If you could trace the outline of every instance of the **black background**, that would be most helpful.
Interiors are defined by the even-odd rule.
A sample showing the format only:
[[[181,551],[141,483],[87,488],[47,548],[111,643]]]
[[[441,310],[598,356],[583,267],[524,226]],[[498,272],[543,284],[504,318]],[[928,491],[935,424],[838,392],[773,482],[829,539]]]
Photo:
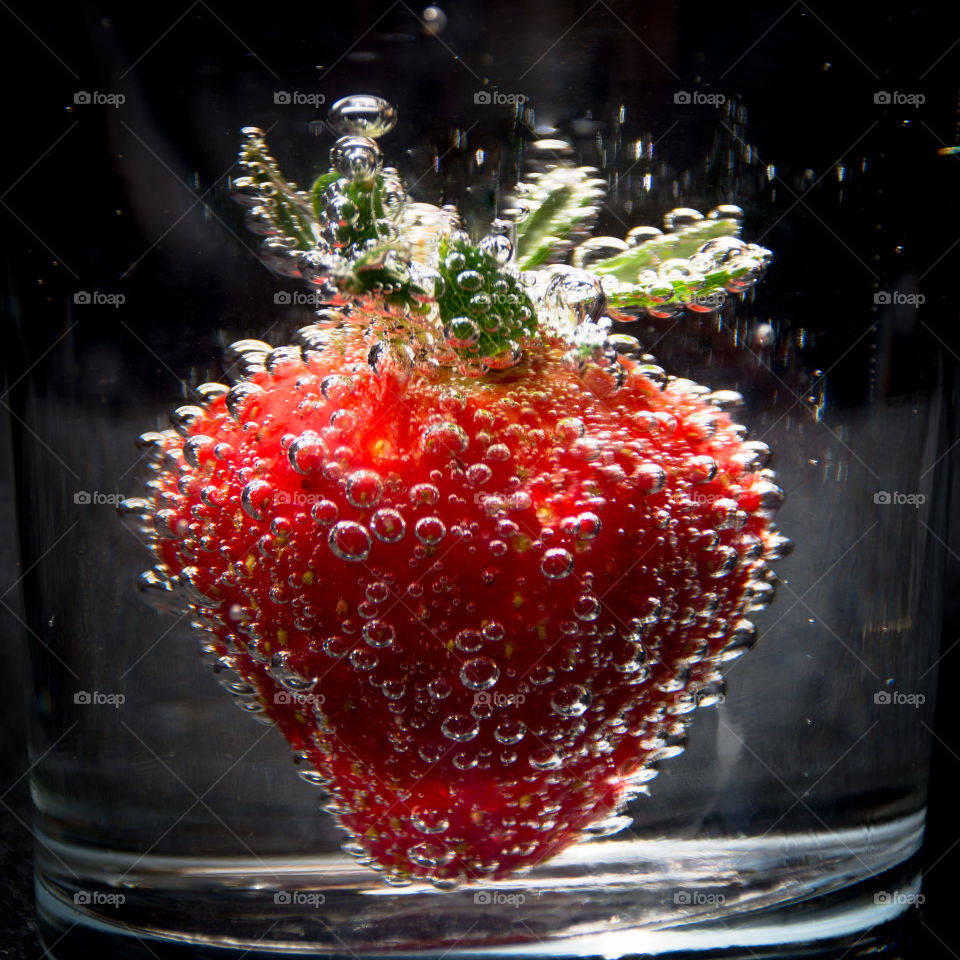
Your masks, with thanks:
[[[649,101],[651,90],[727,91],[749,105],[751,138],[761,157],[820,175],[851,147],[872,110],[878,122],[856,148],[879,162],[883,195],[835,211],[828,232],[813,217],[788,217],[766,242],[778,252],[778,266],[758,295],[783,309],[793,292],[817,282],[836,316],[871,284],[851,252],[900,244],[913,264],[926,270],[927,322],[951,366],[959,349],[956,279],[960,242],[960,157],[936,156],[938,147],[960,143],[960,22],[949,12],[900,4],[661,4],[657,3],[446,3],[447,27],[439,37],[424,37],[414,9],[402,3],[284,4],[249,9],[220,3],[57,5],[14,2],[0,10],[5,47],[3,178],[0,182],[6,267],[1,347],[16,372],[50,341],[34,317],[53,317],[76,288],[149,292],[156,309],[218,315],[226,328],[257,330],[257,321],[243,316],[237,292],[270,282],[231,235],[202,216],[205,203],[242,234],[221,182],[237,132],[244,123],[279,123],[271,143],[278,157],[296,153],[284,139],[324,113],[273,107],[270,90],[327,90],[331,99],[363,88],[407,107],[394,141],[400,143],[440,142],[481,84],[526,92],[545,116],[554,103],[568,116],[607,116],[611,104]],[[924,853],[926,903],[891,930],[890,956],[958,956],[960,947],[955,918],[960,898],[960,827],[955,799],[960,765],[960,745],[954,705],[960,660],[960,537],[951,537],[929,823]],[[26,681],[16,588],[9,590],[0,609],[5,655],[0,702],[0,826],[0,941],[5,958],[41,956],[33,932],[24,719]],[[129,156],[132,140],[109,108],[73,104],[76,90],[122,91],[153,131],[176,131],[159,156]],[[8,427],[1,419],[0,592],[17,583]],[[856,350],[833,378],[832,403],[860,403],[869,388]],[[924,107],[881,110],[872,103],[877,89],[923,92]],[[433,201],[456,187],[440,177],[423,185]],[[701,150],[694,124],[673,138]],[[192,249],[191,257],[167,257],[165,244]],[[304,179],[314,162],[301,155],[298,178]],[[826,330],[820,342],[826,354],[838,352]],[[145,254],[145,245],[170,228],[169,237]],[[194,347],[184,342],[184,369]],[[13,347],[15,329],[27,353]],[[130,199],[148,183],[150,195]],[[537,68],[520,75],[546,51]]]

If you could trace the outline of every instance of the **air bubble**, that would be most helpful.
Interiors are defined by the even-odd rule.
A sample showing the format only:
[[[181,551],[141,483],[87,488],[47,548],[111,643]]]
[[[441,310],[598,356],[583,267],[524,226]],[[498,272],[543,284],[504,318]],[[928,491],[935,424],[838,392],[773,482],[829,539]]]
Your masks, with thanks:
[[[386,543],[395,543],[402,539],[405,533],[406,525],[402,515],[394,509],[388,508],[376,511],[370,519],[370,528],[374,536],[379,540]]]
[[[363,625],[362,634],[364,641],[370,646],[378,649],[391,646],[396,636],[395,628],[387,622],[374,618]]]
[[[566,684],[555,691],[551,698],[551,707],[554,712],[563,717],[577,717],[586,712],[591,702],[591,695],[586,688],[578,684]]]
[[[599,600],[594,596],[590,594],[584,594],[577,599],[574,605],[574,613],[577,619],[584,621],[593,621],[598,618],[601,609]]]
[[[259,480],[253,480],[246,484],[241,491],[241,505],[245,513],[253,519],[259,521],[263,519],[263,510],[272,500],[274,491],[271,485],[265,481]]]
[[[466,742],[475,738],[479,732],[479,724],[472,716],[465,714],[453,714],[445,719],[441,725],[441,731],[447,738],[457,742]]]
[[[313,505],[311,509],[311,515],[318,524],[325,526],[330,526],[337,521],[339,513],[339,509],[336,503],[329,500],[324,499]]]
[[[333,104],[328,115],[328,123],[338,134],[375,138],[379,138],[392,130],[397,121],[397,108],[381,97],[359,94],[344,98]]]
[[[338,374],[334,374],[324,377],[320,384],[320,390],[324,398],[330,402],[339,403],[345,400],[352,394],[354,386],[353,381],[350,377]]]
[[[311,431],[307,431],[299,436],[290,444],[287,453],[290,464],[296,472],[305,475],[311,474],[322,468],[327,451],[323,442],[319,435]]]
[[[409,848],[407,852],[408,859],[416,866],[428,868],[434,868],[445,865],[452,860],[454,855],[453,851],[430,842],[422,842]]]
[[[362,562],[369,556],[372,544],[370,534],[364,526],[352,521],[340,521],[331,530],[328,537],[328,544],[332,553],[340,559],[350,562]]]
[[[563,579],[572,573],[574,566],[574,558],[567,550],[560,548],[553,548],[545,552],[540,564],[541,571],[546,578],[553,580]]]
[[[422,440],[424,449],[427,453],[446,453],[457,455],[464,452],[467,448],[469,439],[465,431],[456,423],[445,421],[428,427],[424,432]]]
[[[352,506],[362,509],[371,509],[379,503],[383,493],[383,484],[380,478],[375,472],[368,470],[360,470],[351,474],[347,480],[347,498]]]
[[[521,741],[525,735],[526,731],[525,724],[519,720],[508,719],[500,722],[494,730],[494,737],[500,743],[506,745],[513,745]]]
[[[449,344],[455,348],[468,348],[476,344],[480,340],[481,332],[477,322],[468,317],[459,317],[452,320],[444,329],[444,336]]]
[[[446,534],[446,526],[437,516],[430,516],[422,518],[415,523],[414,531],[415,536],[424,544],[428,546],[434,546],[440,542]]]
[[[562,764],[562,758],[554,748],[547,746],[535,749],[529,756],[529,763],[532,768],[539,771],[553,770],[559,768]]]
[[[460,680],[468,689],[476,691],[487,690],[494,686],[499,678],[499,669],[493,661],[485,657],[481,657],[467,661],[460,670]]]
[[[380,150],[375,141],[367,137],[354,135],[339,138],[331,151],[331,165],[347,178],[361,185],[371,184],[379,171],[381,165]]]

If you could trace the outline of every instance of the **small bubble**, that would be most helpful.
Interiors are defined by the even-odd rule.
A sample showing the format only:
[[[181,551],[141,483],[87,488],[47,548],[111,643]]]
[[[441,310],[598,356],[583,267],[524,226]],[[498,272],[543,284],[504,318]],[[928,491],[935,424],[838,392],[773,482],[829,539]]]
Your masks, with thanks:
[[[585,435],[586,429],[585,425],[581,419],[572,417],[567,417],[558,421],[555,432],[558,439],[563,443],[568,445],[579,439]]]
[[[311,514],[317,523],[324,526],[330,526],[337,521],[339,513],[339,509],[335,503],[329,500],[324,499],[313,505],[311,509]]]
[[[510,449],[506,444],[500,443],[496,443],[488,446],[485,451],[484,456],[486,460],[493,462],[501,462],[510,458]]]
[[[555,691],[551,698],[551,706],[554,712],[564,717],[577,717],[585,713],[591,703],[591,696],[588,690],[579,684],[566,684]]]
[[[479,657],[466,662],[460,670],[460,680],[469,689],[477,691],[489,689],[494,686],[499,678],[499,669],[493,661],[485,657]]]
[[[465,431],[456,423],[446,421],[430,426],[424,431],[422,440],[424,449],[427,453],[445,453],[457,455],[465,451],[469,443],[469,439]]]
[[[574,603],[574,611],[575,615],[579,620],[586,621],[595,621],[598,617],[601,609],[599,600],[594,596],[590,594],[583,594]]]
[[[667,476],[663,468],[658,464],[650,462],[643,462],[636,467],[633,476],[636,481],[639,491],[647,495],[659,493],[666,484]]]
[[[504,639],[505,634],[505,630],[502,624],[497,621],[489,621],[482,626],[482,634],[484,639],[489,642],[498,642]]]
[[[383,484],[380,478],[375,472],[368,470],[360,470],[351,474],[347,480],[347,498],[352,506],[363,509],[371,509],[379,503],[383,493]]]
[[[368,645],[375,648],[383,648],[392,645],[396,635],[396,631],[392,625],[384,621],[377,619],[373,619],[364,624],[362,631],[363,638]]]
[[[494,731],[494,736],[497,741],[505,745],[512,745],[521,741],[525,734],[526,728],[523,722],[519,720],[503,720],[497,726]]]
[[[379,97],[368,95],[353,95],[337,101],[331,108],[328,115],[328,123],[339,134],[378,138],[392,130],[397,121],[397,108],[387,101]]]
[[[530,682],[538,686],[546,685],[552,682],[555,677],[555,671],[548,665],[540,665],[531,670],[529,676]]]
[[[472,270],[466,270],[459,273],[456,278],[458,286],[463,290],[469,292],[479,290],[483,283],[483,277],[479,272]]]
[[[241,491],[241,505],[245,513],[253,519],[259,521],[263,519],[263,509],[271,502],[274,492],[272,486],[264,480],[253,480],[246,484]]]
[[[553,548],[545,552],[540,564],[541,571],[546,578],[553,580],[563,579],[572,573],[574,566],[574,558],[567,550],[560,548]]]
[[[460,349],[468,348],[476,344],[482,335],[478,323],[469,317],[459,317],[452,320],[444,329],[444,337],[452,347]]]
[[[308,475],[322,468],[327,451],[323,442],[319,435],[311,431],[307,431],[295,439],[290,445],[287,452],[289,461],[295,471],[303,475]]]
[[[376,511],[370,518],[370,528],[374,536],[379,540],[386,543],[395,543],[401,540],[405,533],[406,524],[401,514],[396,510],[389,508],[384,508]]]
[[[364,185],[372,183],[380,169],[381,163],[380,149],[374,140],[364,136],[351,135],[339,138],[330,152],[331,165],[345,177],[359,184]]]
[[[343,375],[335,374],[324,377],[320,384],[320,389],[322,394],[325,399],[331,402],[338,403],[343,401],[353,393],[353,382],[351,378]]]
[[[327,637],[323,645],[324,652],[329,656],[335,658],[340,658],[346,655],[349,651],[351,646],[347,639],[338,635]]]
[[[449,821],[445,814],[440,811],[430,811],[418,810],[411,817],[411,822],[415,829],[422,833],[430,835],[436,835],[445,832],[449,827]]]
[[[483,643],[483,638],[481,634],[475,630],[465,629],[457,633],[454,642],[456,648],[461,651],[467,653],[475,653],[482,649]]]
[[[554,748],[547,746],[535,749],[529,756],[529,763],[532,768],[539,771],[545,771],[559,768],[562,764],[562,758]]]
[[[359,562],[365,560],[369,555],[372,543],[370,535],[366,528],[359,524],[351,521],[339,521],[331,530],[328,536],[328,544],[334,555],[343,560],[350,562]]]
[[[439,700],[444,699],[452,693],[452,686],[444,677],[436,677],[428,683],[427,690],[432,699]]]
[[[446,526],[437,516],[428,516],[417,521],[414,527],[415,536],[424,544],[428,546],[433,546],[439,543],[443,539],[446,534]]]
[[[441,725],[441,730],[446,737],[457,742],[466,742],[475,738],[479,732],[479,724],[472,716],[464,714],[454,714],[444,719]]]
[[[407,852],[408,859],[416,866],[434,868],[445,865],[453,859],[454,852],[437,844],[428,842],[422,842],[409,848]]]
[[[474,485],[481,485],[489,481],[492,475],[492,470],[486,463],[475,463],[466,469],[466,475],[468,482]]]

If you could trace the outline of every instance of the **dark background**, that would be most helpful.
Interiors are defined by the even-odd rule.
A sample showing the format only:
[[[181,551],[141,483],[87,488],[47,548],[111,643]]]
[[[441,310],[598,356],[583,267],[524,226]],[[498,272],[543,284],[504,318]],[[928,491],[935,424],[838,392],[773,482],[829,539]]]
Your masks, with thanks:
[[[805,364],[840,354],[846,305],[858,311],[862,294],[907,276],[927,296],[925,357],[938,340],[948,378],[957,359],[960,156],[937,156],[938,148],[960,144],[960,24],[954,14],[900,4],[688,4],[615,2],[447,3],[445,30],[425,37],[416,8],[401,3],[287,4],[254,9],[200,1],[190,4],[6,4],[0,15],[6,40],[3,169],[0,215],[7,249],[2,344],[15,380],[64,327],[62,303],[79,288],[124,293],[130,301],[150,299],[152,317],[168,309],[189,331],[177,369],[188,370],[198,349],[213,350],[207,316],[238,335],[258,335],[263,323],[246,309],[252,296],[274,282],[259,268],[225,188],[240,125],[276,126],[270,145],[293,177],[304,183],[319,160],[303,150],[304,134],[326,111],[274,105],[271,90],[323,91],[328,102],[357,90],[382,94],[401,106],[401,122],[390,143],[417,146],[400,162],[402,174],[420,176],[431,148],[451,152],[450,163],[420,181],[418,197],[435,203],[461,192],[465,150],[451,149],[451,130],[474,122],[477,140],[514,129],[508,110],[484,113],[473,105],[478,88],[525,93],[542,123],[581,119],[563,132],[582,135],[592,121],[609,126],[620,102],[630,106],[623,131],[670,137],[674,163],[693,165],[712,145],[695,110],[670,130],[673,90],[720,92],[749,106],[749,137],[762,162],[778,165],[781,209],[790,211],[764,241],[777,252],[777,266],[757,294],[772,316],[788,313],[797,291],[821,287],[826,322]],[[23,661],[6,409],[0,406],[0,589],[5,668],[0,674],[0,804],[0,953],[9,958],[41,956],[33,934],[24,718],[28,672]],[[924,854],[927,902],[890,931],[889,956],[956,956],[960,951],[956,922],[960,837],[954,798],[960,757],[954,702],[960,632],[960,538],[950,538],[929,826]],[[831,404],[862,403],[873,389],[868,357],[854,348],[831,379]],[[496,170],[486,172],[465,203],[468,216],[488,217],[499,176],[510,179],[508,150]],[[870,178],[854,182],[844,206],[827,192],[837,162],[852,164],[862,155],[871,157]],[[922,92],[924,105],[883,108],[872,101],[876,90]],[[77,91],[124,92],[124,109],[74,103]],[[139,348],[128,340],[116,344],[119,363]],[[116,332],[103,320],[102,335],[112,349]]]

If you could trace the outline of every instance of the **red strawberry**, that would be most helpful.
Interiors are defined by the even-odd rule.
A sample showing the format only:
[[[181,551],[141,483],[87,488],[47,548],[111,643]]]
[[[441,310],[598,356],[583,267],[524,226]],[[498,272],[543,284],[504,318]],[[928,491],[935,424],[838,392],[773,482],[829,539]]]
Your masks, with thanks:
[[[718,692],[720,664],[747,651],[755,634],[743,614],[768,602],[773,579],[766,564],[782,543],[770,520],[781,495],[764,466],[765,445],[750,442],[720,407],[725,396],[621,358],[621,383],[592,364],[578,375],[560,360],[566,345],[549,337],[528,346],[522,365],[482,379],[368,363],[371,337],[354,329],[326,333],[323,349],[278,348],[267,357],[267,369],[174,415],[178,433],[151,435],[156,448],[151,500],[138,503],[155,525],[155,549],[161,563],[144,583],[162,588],[184,582],[220,653],[250,687],[252,709],[265,711],[332,794],[330,808],[350,835],[345,847],[398,883],[421,877],[442,886],[461,880],[502,878],[549,858],[603,824],[654,772],[653,762],[680,752],[687,714]]]

